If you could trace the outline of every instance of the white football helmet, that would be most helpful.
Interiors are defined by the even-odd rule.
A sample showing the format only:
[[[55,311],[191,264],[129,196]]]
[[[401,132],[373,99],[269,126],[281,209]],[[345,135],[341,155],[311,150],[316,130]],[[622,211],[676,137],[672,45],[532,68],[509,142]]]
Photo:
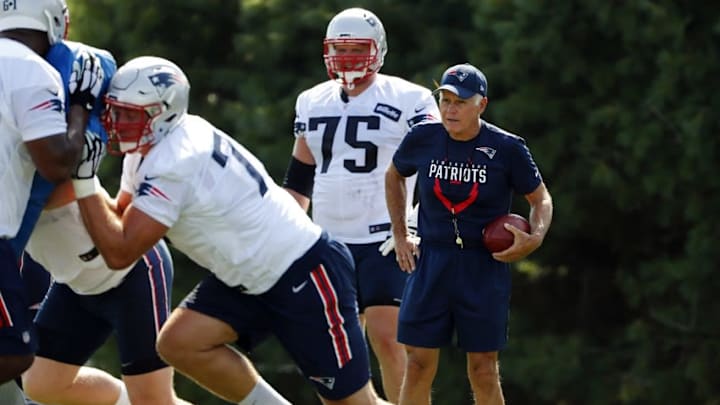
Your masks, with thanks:
[[[103,117],[103,124],[108,133],[109,139],[108,150],[112,153],[128,153],[133,152],[144,146],[156,144],[174,128],[187,113],[189,98],[190,84],[183,71],[174,63],[160,57],[142,56],[131,60],[117,70],[111,81],[105,100],[107,107]]]
[[[69,23],[69,15],[67,5],[65,0],[33,0],[31,1],[13,1],[9,2],[0,9],[0,31],[15,29],[30,29],[47,32],[48,38],[50,45],[67,38]]]
[[[324,46],[324,59],[329,77],[341,84],[351,87],[363,81],[373,74],[379,71],[384,62],[384,58],[387,52],[387,44],[385,31],[382,23],[376,15],[369,11],[361,8],[349,8],[336,15],[328,24]],[[336,47],[340,45],[367,45],[369,49],[366,54],[344,53],[339,53]]]

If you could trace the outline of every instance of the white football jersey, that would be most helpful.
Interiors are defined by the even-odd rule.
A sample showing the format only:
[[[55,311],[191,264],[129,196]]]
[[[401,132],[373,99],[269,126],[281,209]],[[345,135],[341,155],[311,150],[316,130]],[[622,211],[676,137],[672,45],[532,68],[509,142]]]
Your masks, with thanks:
[[[50,273],[55,281],[65,284],[78,294],[83,295],[96,295],[109,290],[120,284],[133,265],[123,270],[110,270],[97,250],[83,223],[77,202],[74,201],[61,207],[43,211],[34,229],[26,249],[30,256]]]
[[[169,228],[167,236],[172,245],[203,267],[208,269],[229,286],[240,287],[249,294],[260,294],[272,287],[296,259],[300,258],[320,238],[321,228],[312,222],[289,193],[275,183],[259,160],[237,142],[198,116],[186,115],[175,128],[143,157],[138,154],[126,155],[123,165],[121,189],[133,195],[133,206]]]
[[[358,96],[349,98],[342,93],[341,86],[334,81],[326,81],[301,93],[296,100],[295,136],[305,138],[316,163],[312,201],[312,216],[314,221],[340,240],[347,243],[370,243],[385,240],[390,229],[390,221],[385,199],[385,172],[391,161],[393,154],[410,127],[430,115],[439,118],[437,105],[430,90],[397,77],[378,74],[374,82]],[[408,193],[413,193],[415,177],[407,181]],[[408,207],[413,203],[409,198]]]
[[[59,73],[31,49],[16,41],[0,37],[0,238],[12,238],[17,234],[29,197],[31,185],[36,168],[24,143],[41,138],[67,132],[64,104],[65,96]]]

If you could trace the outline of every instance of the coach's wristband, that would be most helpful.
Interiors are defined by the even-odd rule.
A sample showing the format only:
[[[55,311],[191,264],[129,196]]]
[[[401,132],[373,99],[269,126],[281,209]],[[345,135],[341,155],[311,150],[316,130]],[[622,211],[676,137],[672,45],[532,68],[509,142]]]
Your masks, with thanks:
[[[87,179],[73,179],[72,182],[75,194],[75,199],[80,199],[85,198],[97,193],[101,188],[101,186],[98,178],[94,176],[93,178]]]

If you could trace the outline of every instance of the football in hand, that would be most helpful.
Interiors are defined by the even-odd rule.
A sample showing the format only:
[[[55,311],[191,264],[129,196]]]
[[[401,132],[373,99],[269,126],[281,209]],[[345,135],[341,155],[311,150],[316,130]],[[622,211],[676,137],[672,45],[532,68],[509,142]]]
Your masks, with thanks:
[[[495,219],[486,225],[482,232],[483,241],[487,249],[492,253],[502,251],[510,247],[514,241],[514,234],[504,228],[505,223],[510,224],[527,233],[530,233],[530,223],[523,217],[516,214],[506,214]]]

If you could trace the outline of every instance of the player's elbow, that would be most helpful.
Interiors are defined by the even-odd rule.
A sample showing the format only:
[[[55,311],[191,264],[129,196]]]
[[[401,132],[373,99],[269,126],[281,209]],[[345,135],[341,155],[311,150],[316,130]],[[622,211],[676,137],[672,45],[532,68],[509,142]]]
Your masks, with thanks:
[[[118,271],[126,269],[135,263],[137,259],[133,259],[127,255],[119,254],[108,254],[103,256],[106,264],[109,269]]]

